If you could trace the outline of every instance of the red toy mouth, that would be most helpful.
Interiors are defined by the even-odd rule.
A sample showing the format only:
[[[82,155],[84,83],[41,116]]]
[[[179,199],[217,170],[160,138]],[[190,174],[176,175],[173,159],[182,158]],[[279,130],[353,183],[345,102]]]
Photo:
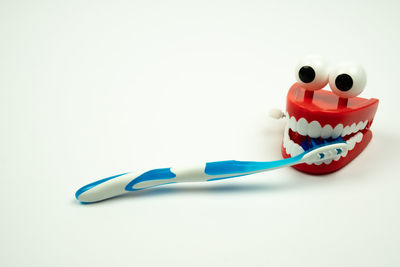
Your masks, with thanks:
[[[304,164],[295,165],[294,168],[307,173],[318,174],[323,174],[335,171],[345,166],[363,151],[370,141],[372,137],[372,133],[370,127],[373,121],[378,105],[379,100],[374,98],[368,99],[357,97],[349,98],[346,106],[338,105],[339,97],[332,92],[323,90],[314,91],[313,97],[307,96],[306,91],[299,83],[295,83],[289,90],[287,97],[287,111],[286,115],[287,121],[281,150],[284,158],[292,157],[305,151],[300,144],[305,140],[311,138],[321,139],[338,138],[340,135],[348,145],[348,149],[333,159],[315,164]]]

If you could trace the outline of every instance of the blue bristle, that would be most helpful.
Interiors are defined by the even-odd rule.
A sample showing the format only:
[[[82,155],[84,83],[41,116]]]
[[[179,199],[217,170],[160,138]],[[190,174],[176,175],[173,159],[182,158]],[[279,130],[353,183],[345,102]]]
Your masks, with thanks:
[[[312,138],[310,138],[311,143],[313,147],[314,147],[318,145],[316,141],[316,139]]]
[[[306,139],[301,143],[301,147],[306,151],[318,146],[325,145],[331,143],[336,143],[343,142],[343,138],[339,137],[335,139],[331,138],[324,139],[320,138],[316,139],[317,138],[312,138]],[[338,152],[339,155],[342,151],[341,150],[336,152]]]
[[[322,139],[314,139],[314,142],[318,145],[324,144],[324,140]]]
[[[305,140],[301,143],[301,145],[304,150],[305,151],[309,150],[312,146],[308,140],[307,139]]]

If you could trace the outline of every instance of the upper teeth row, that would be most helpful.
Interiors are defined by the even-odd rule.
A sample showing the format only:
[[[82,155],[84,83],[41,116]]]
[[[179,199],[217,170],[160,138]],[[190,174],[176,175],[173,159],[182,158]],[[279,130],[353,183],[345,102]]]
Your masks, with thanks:
[[[291,130],[300,134],[304,136],[309,136],[315,138],[321,137],[325,139],[328,138],[336,138],[340,136],[345,136],[359,131],[365,128],[369,120],[363,121],[365,122],[361,121],[357,123],[353,123],[352,125],[343,127],[343,124],[337,124],[334,129],[331,125],[327,124],[322,127],[320,123],[314,120],[309,123],[307,121],[305,118],[301,118],[298,120],[293,116],[289,117],[286,113],[287,124]]]

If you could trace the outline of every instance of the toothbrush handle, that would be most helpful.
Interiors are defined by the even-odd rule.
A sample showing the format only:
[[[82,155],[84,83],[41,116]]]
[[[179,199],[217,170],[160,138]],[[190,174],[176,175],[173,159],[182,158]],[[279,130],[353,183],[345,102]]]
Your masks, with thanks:
[[[242,161],[233,161],[235,160],[226,161],[212,162],[197,166],[174,168],[164,168],[151,170],[143,173],[125,173],[102,179],[87,185],[79,189],[75,195],[78,200],[84,203],[96,202],[126,193],[131,191],[135,191],[155,186],[183,182],[194,182],[211,181],[224,179],[247,175],[294,164],[300,160],[300,157],[268,162]]]

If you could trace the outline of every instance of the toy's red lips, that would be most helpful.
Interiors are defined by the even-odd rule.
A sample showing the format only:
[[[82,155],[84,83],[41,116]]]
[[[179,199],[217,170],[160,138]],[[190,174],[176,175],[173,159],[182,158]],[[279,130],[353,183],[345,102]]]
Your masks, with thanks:
[[[350,98],[346,106],[338,106],[339,97],[329,91],[319,90],[314,92],[313,98],[306,97],[306,91],[299,83],[295,83],[289,90],[287,97],[287,123],[282,144],[282,154],[284,158],[297,155],[304,151],[300,144],[306,139],[311,138],[324,139],[341,137],[348,143],[348,150],[337,156],[334,160],[330,160],[319,164],[300,164],[295,166],[296,169],[309,173],[318,174],[322,174],[335,171],[343,167],[357,156],[368,144],[372,137],[372,133],[369,129],[373,121],[378,105],[378,99],[368,99],[357,97]]]

